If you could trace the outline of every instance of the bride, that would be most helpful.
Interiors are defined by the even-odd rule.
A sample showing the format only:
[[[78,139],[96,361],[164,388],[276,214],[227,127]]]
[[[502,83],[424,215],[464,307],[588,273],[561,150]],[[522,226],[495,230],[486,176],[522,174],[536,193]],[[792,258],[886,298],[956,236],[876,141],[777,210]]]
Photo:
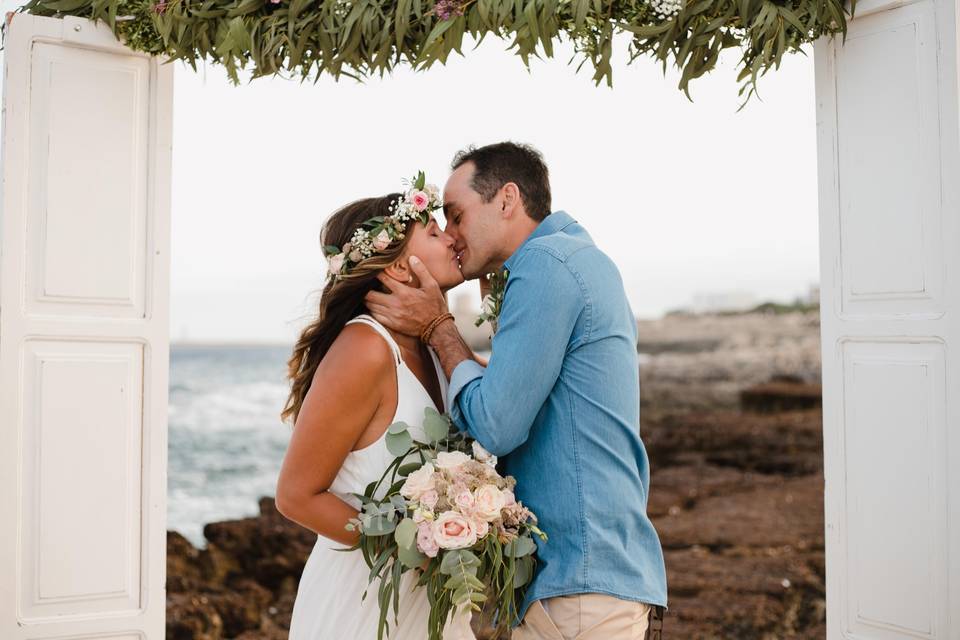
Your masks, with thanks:
[[[292,389],[281,417],[295,421],[292,436],[281,468],[276,491],[277,509],[287,518],[319,534],[301,577],[291,620],[290,640],[375,640],[380,612],[377,600],[377,583],[370,584],[368,596],[362,600],[370,572],[360,552],[335,551],[354,544],[358,534],[344,528],[357,515],[360,502],[353,495],[378,479],[393,459],[385,444],[386,427],[399,420],[409,424],[414,438],[426,441],[421,426],[426,406],[445,412],[447,382],[434,351],[418,339],[390,332],[365,312],[364,295],[383,286],[376,277],[381,273],[400,282],[416,283],[407,261],[412,254],[420,258],[444,291],[463,282],[452,238],[443,231],[431,214],[441,206],[436,188],[419,176],[420,189],[357,201],[338,210],[326,221],[321,235],[330,268],[330,277],[323,290],[317,318],[303,330],[288,363]],[[391,606],[389,640],[425,640],[430,606],[424,588],[415,589],[417,571],[404,573],[399,619],[395,624]],[[469,611],[447,622],[444,640],[472,640]]]

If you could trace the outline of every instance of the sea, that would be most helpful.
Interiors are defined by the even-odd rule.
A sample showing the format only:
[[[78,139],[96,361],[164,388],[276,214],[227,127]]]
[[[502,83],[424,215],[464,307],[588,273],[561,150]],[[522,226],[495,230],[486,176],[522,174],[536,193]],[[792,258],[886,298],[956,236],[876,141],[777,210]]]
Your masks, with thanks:
[[[287,398],[286,363],[293,345],[172,345],[170,349],[169,425],[168,438],[168,529],[178,531],[200,549],[206,546],[202,528],[206,523],[257,516],[259,497],[275,495],[276,481],[292,428],[280,420],[280,412]],[[641,365],[647,354],[640,354]]]
[[[281,345],[201,346],[173,344],[170,350],[169,422],[168,429],[168,529],[178,531],[198,547],[206,546],[202,531],[205,523],[258,515],[258,498],[274,495],[277,477],[292,428],[280,421],[280,413],[287,397],[286,364],[293,346]]]

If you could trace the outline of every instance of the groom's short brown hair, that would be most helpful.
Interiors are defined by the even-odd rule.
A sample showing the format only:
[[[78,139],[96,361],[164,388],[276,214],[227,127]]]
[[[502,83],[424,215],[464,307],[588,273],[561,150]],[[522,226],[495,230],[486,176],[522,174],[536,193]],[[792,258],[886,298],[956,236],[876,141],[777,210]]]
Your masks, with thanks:
[[[551,194],[548,169],[540,152],[531,146],[508,141],[484,146],[479,148],[472,146],[456,153],[450,169],[455,170],[468,162],[472,162],[476,168],[470,185],[486,202],[490,201],[504,184],[512,182],[517,185],[527,214],[536,221],[541,221],[551,213]]]

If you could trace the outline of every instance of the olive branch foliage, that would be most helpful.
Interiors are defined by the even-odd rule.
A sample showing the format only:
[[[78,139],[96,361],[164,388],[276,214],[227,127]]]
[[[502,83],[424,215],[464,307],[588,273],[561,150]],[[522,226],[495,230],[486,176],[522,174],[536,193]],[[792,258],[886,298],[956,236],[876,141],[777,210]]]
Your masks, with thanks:
[[[564,40],[573,42],[578,69],[591,62],[594,82],[611,84],[614,37],[629,37],[628,62],[649,56],[661,62],[665,72],[671,64],[680,70],[679,88],[690,98],[690,82],[714,68],[723,49],[736,48],[740,51],[738,83],[745,103],[756,91],[758,78],[781,64],[783,55],[823,36],[846,35],[847,20],[856,5],[845,8],[843,0],[684,0],[679,13],[667,16],[657,13],[648,0],[435,0],[367,0],[76,0],[30,0],[18,10],[44,16],[78,16],[106,22],[120,40],[132,49],[188,62],[195,70],[199,60],[223,65],[234,84],[240,84],[240,71],[250,68],[250,80],[275,74],[317,80],[325,75],[358,79],[386,74],[402,63],[420,71],[447,61],[451,53],[461,54],[467,36],[478,45],[489,35],[504,39],[527,67],[531,58],[553,57],[555,45]]]

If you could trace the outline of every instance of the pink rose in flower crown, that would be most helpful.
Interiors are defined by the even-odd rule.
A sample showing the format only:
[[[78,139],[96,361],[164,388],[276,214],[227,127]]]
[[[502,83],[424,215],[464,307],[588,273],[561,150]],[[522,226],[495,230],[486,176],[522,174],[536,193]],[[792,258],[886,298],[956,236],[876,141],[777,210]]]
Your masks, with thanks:
[[[511,506],[516,504],[515,494],[509,489],[504,489],[502,492],[505,502],[505,506]]]
[[[441,514],[432,524],[433,534],[436,541],[440,548],[447,549],[458,549],[471,547],[477,540],[477,532],[473,523],[469,518],[453,511],[448,511]]]
[[[418,212],[422,212],[428,207],[430,198],[428,194],[423,191],[417,190],[410,194],[409,200],[414,207]]]
[[[432,524],[428,522],[421,522],[418,527],[417,536],[417,546],[420,551],[429,557],[435,558],[439,550],[439,546],[433,532]]]
[[[381,230],[379,234],[374,238],[373,243],[376,250],[381,251],[388,247],[392,241],[389,235],[386,230]]]

